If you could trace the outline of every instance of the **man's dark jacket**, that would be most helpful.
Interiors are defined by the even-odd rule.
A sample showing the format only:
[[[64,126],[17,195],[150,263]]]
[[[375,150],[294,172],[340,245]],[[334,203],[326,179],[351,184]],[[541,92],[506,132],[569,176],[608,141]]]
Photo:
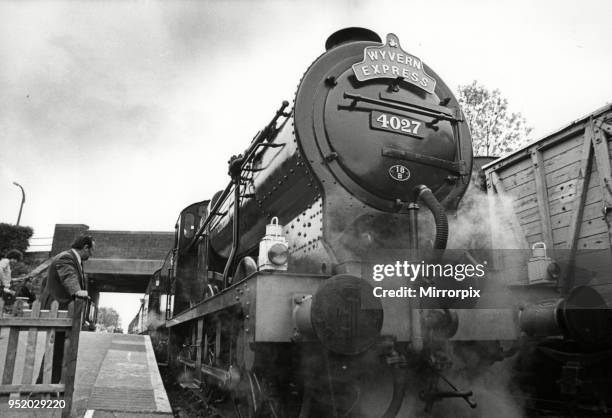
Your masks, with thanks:
[[[41,296],[41,309],[50,309],[53,300],[59,301],[59,309],[66,309],[71,301],[74,294],[80,290],[87,290],[82,267],[79,262],[76,255],[72,250],[68,250],[56,255],[49,267],[46,281]]]

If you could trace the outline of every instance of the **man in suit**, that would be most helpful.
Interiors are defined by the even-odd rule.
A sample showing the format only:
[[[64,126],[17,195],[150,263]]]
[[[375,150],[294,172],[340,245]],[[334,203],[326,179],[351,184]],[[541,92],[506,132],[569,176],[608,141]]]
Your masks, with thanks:
[[[59,310],[67,309],[69,303],[75,297],[79,297],[86,298],[88,295],[86,282],[83,270],[82,262],[90,258],[95,248],[95,242],[92,236],[88,235],[84,235],[76,238],[72,244],[71,249],[60,253],[55,256],[49,267],[46,282],[42,284],[44,289],[41,296],[41,309],[50,309],[53,300],[59,301]]]
[[[46,281],[42,284],[43,290],[41,297],[41,309],[50,309],[53,300],[58,300],[60,310],[65,310],[74,297],[88,298],[87,283],[83,270],[82,262],[92,257],[95,247],[95,241],[91,235],[83,235],[75,239],[70,250],[62,252],[55,256],[48,269]],[[54,346],[52,376],[51,383],[59,383],[61,377],[65,332],[57,332]],[[42,364],[37,383],[42,383]]]

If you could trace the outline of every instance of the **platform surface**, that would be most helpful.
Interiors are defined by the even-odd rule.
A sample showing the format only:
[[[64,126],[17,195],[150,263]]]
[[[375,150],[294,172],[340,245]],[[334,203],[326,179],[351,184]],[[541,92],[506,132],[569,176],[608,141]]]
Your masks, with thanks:
[[[159,372],[149,336],[82,332],[80,337],[75,386],[73,397],[74,417],[101,418],[155,417],[172,416],[171,408]],[[61,410],[44,410],[40,409],[20,410],[10,409],[4,401],[0,406],[0,417],[60,417]],[[13,384],[21,383],[21,377],[27,332],[20,332],[19,345]],[[9,329],[5,328],[0,331],[0,371],[2,370],[6,351],[6,344]],[[37,344],[35,370],[39,370],[44,352],[44,344]],[[38,336],[39,341],[44,341],[45,333],[41,332]]]
[[[82,332],[80,338],[75,387],[73,401],[78,416],[98,417],[172,416],[172,412],[159,372],[149,336]]]

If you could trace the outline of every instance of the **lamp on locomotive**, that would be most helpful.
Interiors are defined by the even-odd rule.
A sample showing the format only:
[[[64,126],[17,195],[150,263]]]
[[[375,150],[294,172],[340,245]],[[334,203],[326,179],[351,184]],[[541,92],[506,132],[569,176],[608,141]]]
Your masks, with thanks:
[[[258,264],[259,270],[287,270],[288,266],[288,248],[287,241],[282,232],[282,226],[278,224],[278,217],[273,217],[270,224],[266,225],[266,234],[260,242],[259,251]]]

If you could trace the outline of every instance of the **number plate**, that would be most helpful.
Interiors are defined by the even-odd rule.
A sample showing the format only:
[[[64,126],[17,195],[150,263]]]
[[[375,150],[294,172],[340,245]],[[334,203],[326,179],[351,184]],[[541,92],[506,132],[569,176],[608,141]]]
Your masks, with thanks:
[[[421,133],[425,128],[425,123],[419,120],[402,116],[376,111],[371,111],[371,128],[374,129],[383,130],[410,136],[421,139],[425,136]]]

